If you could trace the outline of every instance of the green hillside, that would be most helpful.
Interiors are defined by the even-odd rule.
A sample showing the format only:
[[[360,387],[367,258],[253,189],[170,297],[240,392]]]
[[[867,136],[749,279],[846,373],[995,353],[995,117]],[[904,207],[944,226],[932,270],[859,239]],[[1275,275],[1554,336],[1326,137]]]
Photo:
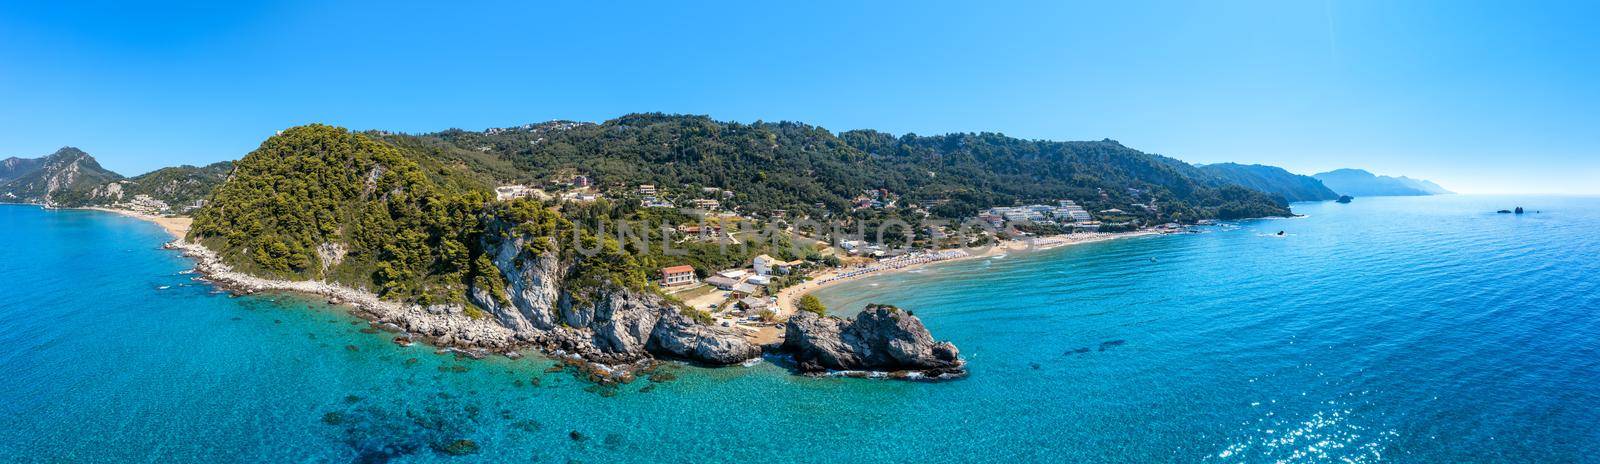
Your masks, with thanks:
[[[1310,176],[1298,175],[1277,167],[1260,165],[1245,165],[1233,163],[1218,163],[1198,167],[1201,171],[1225,181],[1280,196],[1289,202],[1310,201],[1320,201],[1337,199],[1339,194],[1330,189],[1319,180]]]
[[[268,140],[237,163],[232,178],[215,190],[210,204],[197,212],[191,235],[246,271],[277,277],[327,279],[371,289],[394,299],[436,302],[458,300],[474,276],[474,260],[481,232],[480,217],[493,197],[483,189],[461,188],[474,183],[447,169],[430,173],[389,145],[328,125],[295,126]]]
[[[152,198],[163,201],[174,207],[194,204],[198,201],[206,199],[215,188],[224,182],[235,167],[233,161],[224,161],[200,167],[187,165],[163,168],[131,178],[122,186],[123,198],[130,198],[137,195],[146,195]]]
[[[850,210],[851,202],[868,190],[882,189],[901,199],[901,206],[927,206],[936,216],[954,218],[968,216],[985,207],[1073,198],[1094,210],[1120,208],[1148,222],[1287,215],[1285,204],[1260,192],[1229,185],[1183,162],[1126,148],[1115,142],[1058,142],[1022,140],[992,133],[897,137],[874,131],[854,131],[836,134],[815,126],[789,122],[747,124],[717,121],[701,116],[633,114],[599,124],[557,122],[481,132],[454,130],[422,135],[388,135],[383,138],[399,147],[422,147],[482,176],[504,182],[553,183],[577,174],[587,175],[604,188],[623,190],[643,183],[663,186],[664,196],[695,197],[706,186],[733,192],[729,202],[751,212],[800,211],[816,216]],[[1145,211],[1132,205],[1154,201],[1162,207],[1157,211]]]
[[[990,206],[1073,198],[1093,210],[1119,208],[1110,218],[1148,224],[1160,221],[1288,215],[1286,205],[1273,196],[1223,181],[1181,161],[1130,149],[1112,141],[1070,142],[1028,141],[991,133],[896,137],[870,130],[838,134],[798,123],[727,123],[696,116],[645,114],[594,124],[559,122],[482,132],[450,131],[421,135],[357,133],[325,125],[300,126],[283,131],[231,166],[183,167],[154,172],[128,182],[130,192],[158,185],[193,186],[193,199],[208,182],[225,179],[196,214],[190,237],[207,245],[244,272],[281,278],[325,279],[377,292],[390,299],[423,303],[464,303],[470,288],[499,289],[503,278],[485,249],[530,236],[559,240],[549,245],[534,239],[528,246],[553,246],[565,267],[568,294],[581,299],[588,289],[611,284],[640,289],[649,269],[690,262],[702,271],[748,264],[748,257],[765,252],[786,260],[813,256],[811,250],[760,242],[728,254],[712,243],[686,243],[687,255],[674,255],[597,235],[595,225],[619,219],[658,225],[696,221],[675,209],[640,207],[638,184],[657,184],[662,196],[682,200],[711,196],[745,212],[761,215],[781,209],[871,225],[926,208],[929,215],[947,218],[965,217]],[[495,202],[491,187],[506,183],[527,183],[559,189],[576,175],[591,177],[609,199],[560,207],[535,201]],[[857,208],[858,200],[872,190],[885,204]],[[595,259],[575,257],[573,245],[601,252]],[[651,244],[669,239],[655,226],[644,234]]]

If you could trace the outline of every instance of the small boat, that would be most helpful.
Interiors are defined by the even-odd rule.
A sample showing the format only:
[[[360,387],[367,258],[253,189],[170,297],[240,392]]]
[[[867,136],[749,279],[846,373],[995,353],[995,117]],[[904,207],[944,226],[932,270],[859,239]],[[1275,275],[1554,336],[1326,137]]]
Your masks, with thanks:
[[[1276,235],[1280,236],[1284,236],[1285,235],[1285,231],[1279,230]]]

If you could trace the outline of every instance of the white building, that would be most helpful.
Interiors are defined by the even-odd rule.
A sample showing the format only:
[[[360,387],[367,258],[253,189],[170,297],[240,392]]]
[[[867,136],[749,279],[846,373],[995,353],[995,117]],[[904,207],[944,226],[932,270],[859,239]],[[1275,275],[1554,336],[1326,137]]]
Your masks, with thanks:
[[[770,275],[773,268],[777,260],[770,256],[765,254],[761,254],[753,259],[752,266],[755,272],[759,276],[765,276]]]
[[[497,200],[504,201],[527,197],[532,195],[532,189],[524,185],[506,185],[495,188]]]

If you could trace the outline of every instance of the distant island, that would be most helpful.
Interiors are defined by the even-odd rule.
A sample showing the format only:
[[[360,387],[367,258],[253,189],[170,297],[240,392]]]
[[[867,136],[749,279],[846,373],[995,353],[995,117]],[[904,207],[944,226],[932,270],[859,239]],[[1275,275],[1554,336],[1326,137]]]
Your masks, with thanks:
[[[154,216],[193,216],[172,246],[195,258],[206,278],[238,292],[289,290],[320,295],[400,332],[395,343],[428,342],[474,354],[534,347],[584,366],[599,376],[627,376],[631,368],[659,357],[717,365],[741,363],[766,351],[800,356],[801,371],[894,371],[897,378],[947,378],[962,373],[954,345],[935,341],[909,311],[874,305],[871,321],[817,321],[784,326],[799,310],[822,315],[827,309],[798,290],[831,280],[966,256],[962,247],[1018,242],[1070,244],[1215,220],[1289,216],[1288,202],[1332,200],[1350,191],[1271,166],[1226,164],[1198,166],[1125,147],[1116,141],[1062,142],[1017,139],[994,133],[896,136],[867,129],[837,133],[795,122],[736,124],[699,116],[635,114],[600,123],[560,121],[481,131],[450,130],[428,134],[358,132],[317,124],[286,129],[237,162],[165,168],[129,179],[103,168],[88,154],[69,146],[42,158],[0,161],[0,200],[58,207],[94,207]],[[873,347],[891,342],[920,354],[888,358],[873,354]],[[842,336],[847,345],[783,343],[783,339],[827,340]],[[892,233],[841,235],[838,230]]]

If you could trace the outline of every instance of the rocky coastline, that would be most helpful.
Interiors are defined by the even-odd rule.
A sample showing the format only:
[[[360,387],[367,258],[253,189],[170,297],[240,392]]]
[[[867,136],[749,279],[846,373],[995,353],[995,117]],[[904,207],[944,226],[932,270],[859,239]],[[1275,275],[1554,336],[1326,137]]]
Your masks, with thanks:
[[[197,277],[237,296],[275,290],[320,296],[330,304],[348,305],[356,315],[398,335],[393,339],[401,346],[421,342],[477,359],[494,353],[516,358],[526,349],[535,349],[600,383],[627,382],[662,358],[710,366],[736,365],[760,358],[764,351],[795,360],[794,370],[799,374],[918,380],[958,379],[967,373],[955,347],[948,342],[936,342],[915,315],[891,306],[873,305],[856,318],[848,320],[803,313],[790,319],[783,343],[760,347],[728,329],[698,323],[654,294],[617,288],[593,290],[584,295],[572,295],[559,287],[563,266],[553,255],[531,255],[520,241],[512,240],[499,247],[495,262],[508,279],[503,297],[493,297],[487,289],[473,289],[471,299],[492,317],[473,318],[459,305],[424,306],[384,300],[374,293],[324,281],[268,279],[237,271],[204,244],[179,239],[165,246],[195,260]]]
[[[201,279],[236,295],[252,294],[267,291],[284,291],[314,295],[326,298],[329,304],[347,305],[354,309],[354,314],[380,324],[391,324],[405,333],[399,338],[426,341],[438,347],[513,355],[519,347],[510,330],[487,320],[479,320],[466,316],[459,307],[440,306],[428,307],[383,300],[373,293],[328,282],[267,279],[236,271],[211,250],[200,244],[183,240],[166,243],[166,248],[178,251],[196,262],[195,270]]]
[[[194,242],[176,239],[165,246],[195,260],[199,278],[236,295],[281,291],[315,295],[352,308],[352,313],[396,333],[396,344],[408,345],[419,341],[479,359],[492,353],[519,358],[523,349],[534,349],[575,368],[598,382],[628,381],[636,370],[649,367],[658,357],[714,366],[738,364],[761,356],[761,349],[728,330],[698,324],[652,295],[614,290],[591,305],[573,305],[570,297],[555,293],[539,307],[525,297],[540,292],[529,287],[544,287],[538,278],[516,279],[508,290],[514,295],[508,305],[488,304],[492,318],[473,318],[457,305],[424,306],[384,300],[370,292],[333,283],[317,281],[267,279],[234,270],[209,248]],[[544,324],[529,322],[530,317],[540,320]]]

